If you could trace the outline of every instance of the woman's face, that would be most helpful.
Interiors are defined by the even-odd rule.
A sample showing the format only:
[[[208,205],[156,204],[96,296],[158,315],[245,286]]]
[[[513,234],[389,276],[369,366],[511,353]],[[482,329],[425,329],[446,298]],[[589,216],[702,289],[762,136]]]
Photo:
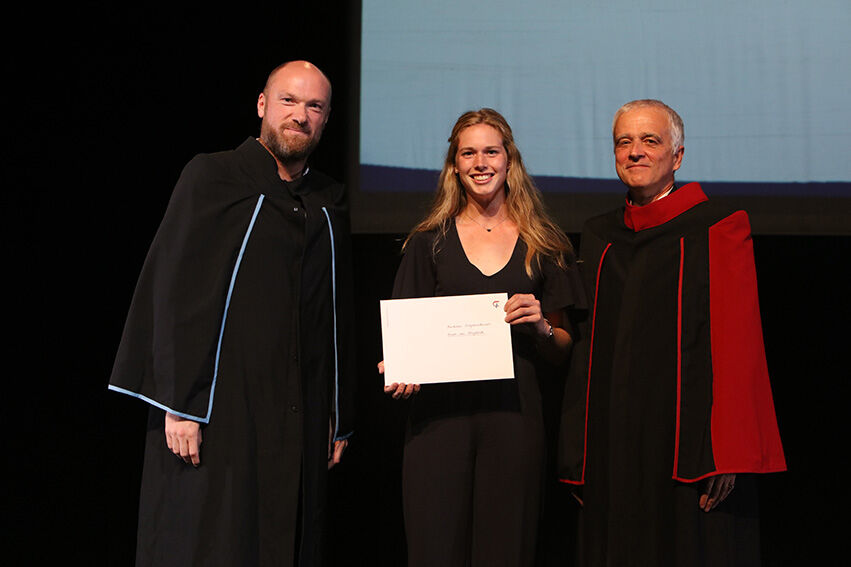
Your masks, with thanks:
[[[509,164],[507,153],[503,145],[502,137],[498,130],[491,126],[484,124],[476,124],[462,130],[459,135],[459,145],[455,158],[454,171],[459,177],[462,184],[469,196],[474,197],[478,196],[486,198],[491,197],[499,191],[503,191]]]

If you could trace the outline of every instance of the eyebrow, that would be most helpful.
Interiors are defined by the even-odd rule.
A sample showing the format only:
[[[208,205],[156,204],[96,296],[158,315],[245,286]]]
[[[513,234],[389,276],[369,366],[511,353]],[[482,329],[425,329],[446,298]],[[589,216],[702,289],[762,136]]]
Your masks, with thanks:
[[[277,94],[277,99],[284,98],[291,98],[295,100],[301,101],[301,99],[296,95],[288,91],[282,91]],[[309,104],[320,103],[318,104],[326,105],[328,102],[322,99],[317,98],[304,101]]]
[[[482,149],[484,150],[499,149],[503,147],[500,145],[489,145],[491,146],[486,146]],[[465,146],[463,147],[459,147],[458,151],[472,150],[476,150],[476,148],[472,146]]]
[[[653,137],[661,140],[664,138],[659,134],[651,132],[643,132],[638,134],[637,138]],[[625,133],[615,137],[616,141],[627,138],[631,138],[634,137],[630,134]]]

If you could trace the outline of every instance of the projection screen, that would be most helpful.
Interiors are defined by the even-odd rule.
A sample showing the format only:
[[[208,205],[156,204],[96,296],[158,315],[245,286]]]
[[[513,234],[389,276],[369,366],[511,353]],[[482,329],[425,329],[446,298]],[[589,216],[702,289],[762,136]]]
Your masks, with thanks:
[[[755,233],[848,234],[851,230],[851,169],[847,155],[851,147],[851,40],[851,4],[845,0],[819,0],[814,2],[655,0],[594,2],[437,0],[424,3],[363,0],[361,30],[359,182],[353,193],[353,227],[358,232],[407,232],[425,211],[446,153],[448,135],[457,117],[469,108],[494,107],[508,119],[527,167],[544,193],[548,206],[567,232],[578,232],[584,219],[621,204],[625,190],[615,176],[611,137],[611,116],[622,103],[639,98],[657,98],[678,110],[685,122],[685,155],[677,182],[700,181],[709,196],[750,211]]]

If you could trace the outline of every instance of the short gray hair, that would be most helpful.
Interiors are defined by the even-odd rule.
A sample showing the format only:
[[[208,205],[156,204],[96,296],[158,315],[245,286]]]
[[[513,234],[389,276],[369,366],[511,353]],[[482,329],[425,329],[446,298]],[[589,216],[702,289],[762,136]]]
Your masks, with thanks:
[[[639,108],[651,107],[659,109],[665,112],[668,118],[670,134],[672,143],[672,152],[675,153],[684,144],[684,126],[682,118],[671,108],[659,100],[653,99],[637,99],[629,102],[620,107],[615,113],[612,124],[612,133],[614,138],[614,131],[617,121],[621,115],[629,111]]]

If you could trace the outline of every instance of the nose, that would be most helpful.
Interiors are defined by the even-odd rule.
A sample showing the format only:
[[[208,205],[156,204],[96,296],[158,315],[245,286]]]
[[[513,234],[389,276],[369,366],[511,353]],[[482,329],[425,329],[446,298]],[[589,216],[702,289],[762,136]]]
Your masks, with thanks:
[[[292,119],[300,125],[304,125],[307,121],[307,110],[305,104],[297,104],[293,109],[292,115]]]
[[[477,170],[481,170],[486,169],[487,165],[485,157],[482,153],[476,153],[473,165]]]
[[[630,145],[629,154],[629,159],[634,162],[639,160],[640,158],[644,156],[643,146],[639,140]]]

